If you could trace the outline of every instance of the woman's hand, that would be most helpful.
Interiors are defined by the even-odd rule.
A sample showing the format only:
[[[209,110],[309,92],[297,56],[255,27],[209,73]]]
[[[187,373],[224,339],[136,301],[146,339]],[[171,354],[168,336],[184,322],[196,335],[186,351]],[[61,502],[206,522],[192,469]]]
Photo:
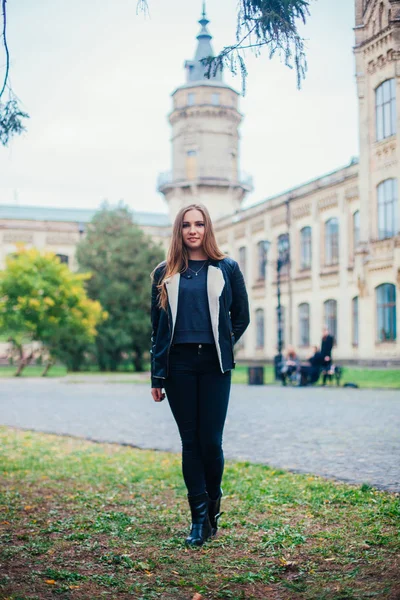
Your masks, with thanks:
[[[151,388],[151,393],[153,398],[155,402],[160,402],[165,398],[165,394],[162,390],[162,388]]]

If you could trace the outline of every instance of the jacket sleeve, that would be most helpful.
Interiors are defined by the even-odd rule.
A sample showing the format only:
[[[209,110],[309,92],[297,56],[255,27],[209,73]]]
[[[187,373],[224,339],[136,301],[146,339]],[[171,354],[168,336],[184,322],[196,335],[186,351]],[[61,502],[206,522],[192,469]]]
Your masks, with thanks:
[[[151,291],[151,326],[152,324],[151,343],[150,355],[151,361],[151,387],[160,387],[160,379],[154,378],[154,353],[157,335],[157,334],[161,308],[158,305],[159,291],[157,287],[161,278],[161,274],[158,269],[154,274]]]
[[[235,263],[232,274],[231,280],[232,294],[231,317],[233,332],[235,339],[235,343],[239,340],[247,328],[250,322],[249,307],[248,296],[243,275],[237,263]]]

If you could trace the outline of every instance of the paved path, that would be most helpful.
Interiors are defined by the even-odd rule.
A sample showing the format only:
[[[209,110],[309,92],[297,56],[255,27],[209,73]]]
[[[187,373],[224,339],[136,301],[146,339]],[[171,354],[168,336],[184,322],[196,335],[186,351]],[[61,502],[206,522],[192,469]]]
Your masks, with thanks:
[[[400,492],[400,391],[338,389],[265,387],[234,385],[225,433],[224,445],[226,457],[264,463],[301,472],[307,472],[358,483],[368,483],[388,490]],[[61,379],[42,380],[38,379],[23,380],[0,379],[0,424],[35,430],[75,435],[100,441],[122,442],[145,448],[180,451],[180,444],[176,426],[170,413],[167,401],[157,404],[152,401],[148,385],[124,383],[69,383]]]

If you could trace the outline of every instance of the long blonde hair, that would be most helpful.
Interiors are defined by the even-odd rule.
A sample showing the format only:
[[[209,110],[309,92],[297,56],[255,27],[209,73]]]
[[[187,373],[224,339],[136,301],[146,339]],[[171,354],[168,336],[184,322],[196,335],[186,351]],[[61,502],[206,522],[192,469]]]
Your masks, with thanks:
[[[173,227],[172,236],[166,259],[166,268],[162,279],[157,286],[159,290],[159,307],[166,310],[168,301],[166,288],[164,284],[165,279],[169,278],[179,272],[184,272],[188,267],[189,254],[187,248],[183,242],[183,237],[182,232],[184,217],[187,212],[194,209],[200,211],[203,216],[205,226],[203,242],[203,249],[209,259],[216,260],[221,260],[226,256],[219,248],[215,236],[213,225],[207,208],[201,204],[191,204],[180,209],[176,216]],[[153,280],[156,268],[151,275]]]

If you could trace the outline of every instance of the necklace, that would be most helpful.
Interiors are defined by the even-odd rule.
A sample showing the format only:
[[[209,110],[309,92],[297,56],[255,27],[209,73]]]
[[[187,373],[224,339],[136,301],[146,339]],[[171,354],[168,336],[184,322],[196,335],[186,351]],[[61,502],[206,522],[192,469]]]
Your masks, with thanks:
[[[195,276],[199,275],[198,274],[203,268],[207,262],[207,260],[205,260],[203,264],[199,270],[197,271],[195,271],[188,266],[188,269],[194,273],[195,273]]]

